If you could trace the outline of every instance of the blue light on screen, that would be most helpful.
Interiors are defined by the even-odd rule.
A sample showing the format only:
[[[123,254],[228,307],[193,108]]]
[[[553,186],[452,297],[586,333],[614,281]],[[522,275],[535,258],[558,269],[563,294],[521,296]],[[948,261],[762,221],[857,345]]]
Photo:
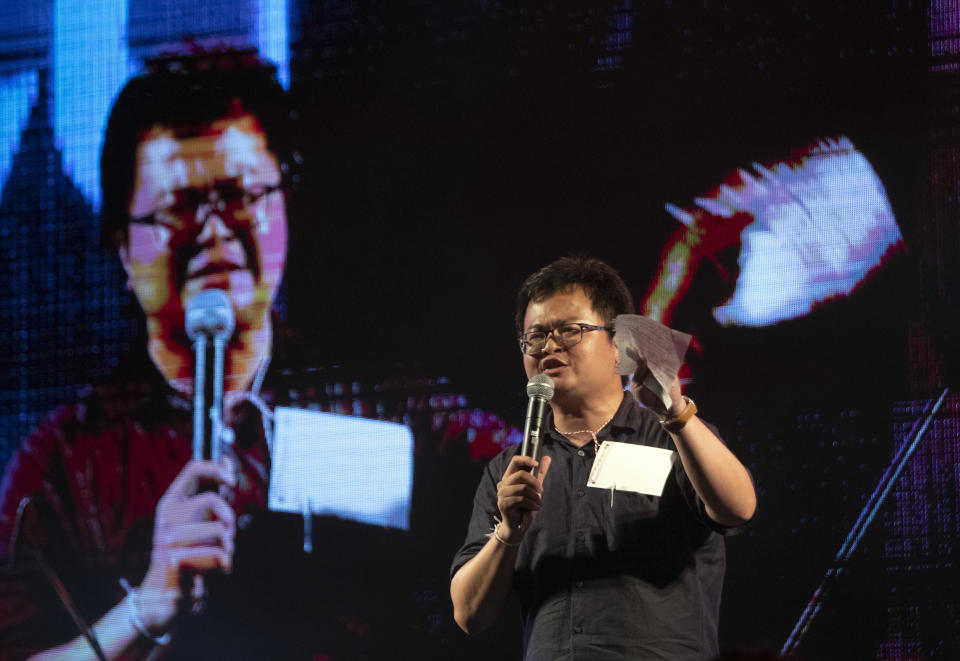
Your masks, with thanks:
[[[0,78],[0,194],[2,194],[2,183],[6,182],[14,153],[19,149],[21,131],[26,123],[30,108],[36,101],[38,94],[38,72],[34,70],[20,72],[4,78]]]
[[[289,89],[289,50],[288,11],[287,0],[260,0],[257,11],[257,46],[261,55],[275,64],[277,68],[279,82],[285,89]]]
[[[54,132],[63,156],[65,173],[72,178],[95,210],[99,209],[100,199],[98,162],[105,122],[112,102],[128,74],[128,53],[126,36],[127,14],[127,0],[55,0],[53,39]]]
[[[129,41],[129,0],[54,0],[51,51],[53,124],[57,144],[63,155],[63,167],[95,210],[99,209],[100,199],[98,162],[104,128],[111,104],[124,82],[142,64],[131,56]],[[289,88],[289,10],[287,0],[261,0],[252,4],[243,34],[233,36],[256,46],[261,54],[276,65],[278,78],[284,88]],[[38,74],[35,70],[0,79],[0,179],[5,181],[24,121],[37,96]],[[191,38],[190,21],[184,21],[179,35],[165,35],[172,40]],[[173,2],[162,8],[171,15],[191,4]]]

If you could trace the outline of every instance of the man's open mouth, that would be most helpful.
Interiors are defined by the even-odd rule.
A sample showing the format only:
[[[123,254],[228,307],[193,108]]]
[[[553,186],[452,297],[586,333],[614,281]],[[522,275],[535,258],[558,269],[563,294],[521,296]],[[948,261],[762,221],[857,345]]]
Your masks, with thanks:
[[[187,274],[187,279],[191,279],[200,278],[213,275],[227,274],[233,271],[241,269],[245,267],[237,264],[225,262],[211,262],[198,269],[192,271]]]

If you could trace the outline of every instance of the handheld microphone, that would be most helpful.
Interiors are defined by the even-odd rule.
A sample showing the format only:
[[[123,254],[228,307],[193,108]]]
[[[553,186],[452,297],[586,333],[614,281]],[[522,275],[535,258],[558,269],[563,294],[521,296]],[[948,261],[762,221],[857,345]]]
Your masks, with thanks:
[[[228,295],[221,289],[209,289],[201,292],[187,302],[185,313],[185,330],[193,345],[195,357],[192,457],[195,461],[207,458],[218,463],[222,456],[223,426],[222,402],[223,398],[225,347],[233,332],[235,325],[235,317]],[[207,369],[206,360],[208,341],[212,341],[214,352],[211,405],[209,409],[210,433],[209,455],[205,458],[205,439],[207,430],[204,420]],[[192,603],[191,609],[196,615],[204,610],[206,591],[202,575],[193,575]]]
[[[189,338],[194,341],[201,335],[210,338],[222,337],[227,339],[232,334],[235,324],[234,313],[227,294],[221,289],[209,289],[201,292],[193,297],[187,302],[185,314],[185,329]]]
[[[223,379],[225,345],[235,328],[235,317],[227,294],[221,289],[209,289],[201,292],[188,301],[185,313],[185,330],[193,345],[195,355],[194,388],[193,460],[204,459],[204,441],[205,435],[204,416],[206,384],[206,352],[209,340],[213,342],[214,356],[212,391],[212,400],[209,412],[211,427],[210,460],[219,461],[221,453]]]
[[[530,378],[526,387],[528,402],[524,431],[520,454],[539,461],[543,422],[547,404],[554,394],[554,384],[551,378],[543,374],[538,374]]]

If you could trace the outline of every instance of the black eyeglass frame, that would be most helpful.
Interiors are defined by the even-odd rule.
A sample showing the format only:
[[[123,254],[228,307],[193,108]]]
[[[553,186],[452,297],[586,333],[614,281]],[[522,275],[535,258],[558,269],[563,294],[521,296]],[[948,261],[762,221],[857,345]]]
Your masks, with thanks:
[[[613,333],[614,328],[601,325],[590,324],[585,322],[566,322],[548,330],[537,330],[525,332],[517,338],[519,343],[521,352],[527,355],[533,355],[541,351],[545,346],[550,336],[555,334],[555,340],[562,348],[568,348],[580,343],[585,332],[604,330]],[[580,330],[577,340],[572,342],[567,341],[563,339],[560,330],[571,326],[578,326]],[[528,350],[531,344],[530,340],[530,336],[536,334],[544,334],[542,343],[532,350]]]
[[[285,180],[277,184],[257,186],[255,191],[234,186],[234,190],[240,193],[224,195],[223,192],[230,191],[229,182],[219,182],[206,188],[192,187],[177,190],[173,192],[183,194],[189,192],[197,196],[185,205],[194,215],[192,222],[184,219],[183,212],[172,211],[176,205],[166,208],[155,208],[146,214],[128,219],[130,223],[137,223],[166,228],[175,233],[180,233],[190,230],[199,231],[212,213],[228,215],[229,219],[223,218],[229,224],[235,220],[239,209],[247,210],[259,201],[278,191],[286,192],[290,189]],[[197,211],[204,205],[210,206],[202,215]],[[236,204],[239,208],[230,208]]]

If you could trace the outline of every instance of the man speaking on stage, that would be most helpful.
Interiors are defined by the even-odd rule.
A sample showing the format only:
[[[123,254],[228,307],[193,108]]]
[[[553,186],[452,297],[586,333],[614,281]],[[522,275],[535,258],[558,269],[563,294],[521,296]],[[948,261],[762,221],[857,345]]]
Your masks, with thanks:
[[[517,300],[517,330],[527,378],[546,374],[555,386],[544,421],[539,460],[521,454],[519,445],[507,448],[488,464],[477,490],[467,536],[453,563],[451,589],[455,621],[468,633],[480,632],[494,623],[512,590],[518,593],[522,612],[525,661],[659,659],[672,661],[709,659],[718,653],[717,626],[725,561],[723,537],[753,517],[757,504],[751,474],[697,415],[695,403],[682,395],[677,378],[669,386],[669,407],[645,389],[646,366],[633,375],[635,393],[647,407],[625,391],[613,329],[616,316],[634,312],[631,294],[618,274],[609,265],[594,259],[562,258],[534,273],[521,286]],[[659,495],[588,486],[598,453],[605,442],[677,452]]]
[[[146,351],[132,355],[110,378],[82,392],[76,402],[62,407],[27,437],[8,465],[0,491],[0,556],[6,560],[0,583],[0,658],[20,659],[39,652],[42,659],[144,658],[162,653],[168,658],[194,658],[205,653],[177,632],[177,624],[192,607],[203,604],[206,581],[232,569],[237,521],[266,509],[270,432],[262,391],[274,344],[272,305],[279,289],[287,252],[286,196],[292,153],[287,137],[289,113],[273,67],[249,52],[202,52],[156,59],[146,73],[129,80],[113,106],[102,152],[103,237],[117,252],[145,320]],[[218,289],[234,316],[222,365],[224,439],[230,437],[222,462],[191,456],[194,359],[186,316],[196,294]],[[215,643],[225,658],[231,655],[232,638],[222,637]],[[64,586],[59,600],[50,585]],[[197,576],[191,587],[183,578]]]

